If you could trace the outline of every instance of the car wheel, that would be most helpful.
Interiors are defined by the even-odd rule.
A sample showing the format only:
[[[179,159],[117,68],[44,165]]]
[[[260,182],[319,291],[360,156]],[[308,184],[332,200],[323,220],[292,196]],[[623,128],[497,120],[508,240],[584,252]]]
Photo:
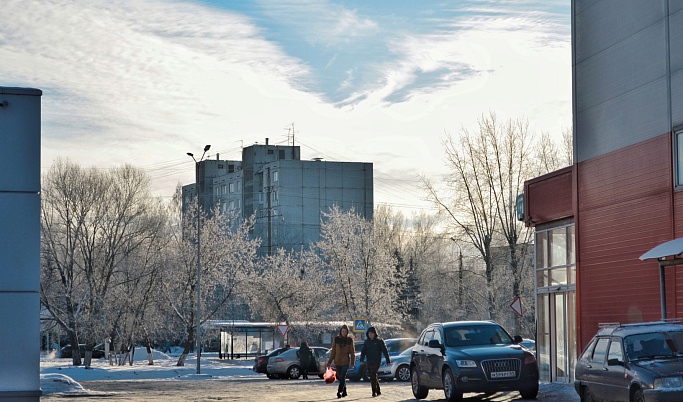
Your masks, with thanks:
[[[519,391],[522,398],[525,399],[534,399],[537,397],[539,389],[539,383],[538,381],[535,381],[527,383],[521,387]]]
[[[300,367],[296,365],[294,365],[290,367],[287,372],[289,378],[292,379],[298,379],[300,376]]]
[[[463,396],[462,390],[458,389],[456,379],[451,369],[447,368],[444,373],[443,380],[444,393],[447,401],[452,402],[461,401]]]
[[[428,396],[429,388],[422,386],[419,382],[419,375],[417,371],[417,368],[413,368],[411,378],[411,386],[413,394],[416,399],[423,399]]]
[[[633,393],[631,400],[633,402],[643,402],[645,401],[644,397],[643,392],[640,388]]]
[[[411,377],[410,369],[408,365],[403,365],[399,366],[396,372],[396,379],[400,381],[405,382],[409,381]]]

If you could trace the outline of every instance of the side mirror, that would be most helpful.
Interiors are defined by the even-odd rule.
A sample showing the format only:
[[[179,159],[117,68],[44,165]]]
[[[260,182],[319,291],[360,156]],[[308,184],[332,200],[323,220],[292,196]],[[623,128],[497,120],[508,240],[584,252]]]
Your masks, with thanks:
[[[442,348],[442,347],[441,343],[437,340],[433,339],[428,342],[428,347],[433,348]]]
[[[519,335],[515,335],[513,338],[513,342],[517,344],[519,344],[523,342],[523,338]]]
[[[616,358],[612,358],[614,359],[608,359],[608,366],[624,366],[624,362]]]

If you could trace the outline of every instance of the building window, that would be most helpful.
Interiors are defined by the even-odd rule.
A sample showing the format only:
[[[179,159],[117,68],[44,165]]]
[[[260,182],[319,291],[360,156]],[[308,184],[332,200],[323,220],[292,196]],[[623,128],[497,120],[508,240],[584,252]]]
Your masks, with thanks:
[[[234,193],[235,191],[235,184],[236,183],[233,182],[229,183],[229,191],[230,193]]]
[[[233,173],[235,170],[235,165],[233,164],[229,164],[228,167],[228,173]]]
[[[277,182],[278,180],[278,171],[274,171],[273,174],[273,182]]]
[[[229,203],[229,208],[230,210],[234,210],[235,208],[235,201],[233,200],[232,199]]]
[[[222,190],[222,194],[226,194],[226,185],[224,184],[221,186]]]
[[[575,264],[574,237],[574,226],[570,225],[536,232],[536,262],[537,284],[538,288],[576,284]]]
[[[218,164],[218,169],[223,169],[224,167],[224,165],[220,164]]]

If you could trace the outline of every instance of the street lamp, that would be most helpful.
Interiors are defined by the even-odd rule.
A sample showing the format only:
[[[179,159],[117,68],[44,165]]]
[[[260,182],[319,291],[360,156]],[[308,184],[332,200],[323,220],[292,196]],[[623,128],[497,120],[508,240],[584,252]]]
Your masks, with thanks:
[[[198,162],[192,153],[186,153],[194,160],[195,164],[196,187],[197,197],[197,287],[196,285],[197,293],[197,303],[196,336],[197,358],[196,375],[200,374],[201,343],[201,325],[200,288],[201,271],[200,254],[200,204],[199,199],[200,195],[199,174],[199,164],[203,159],[206,152],[210,149],[210,145],[206,145],[204,148],[204,152]]]

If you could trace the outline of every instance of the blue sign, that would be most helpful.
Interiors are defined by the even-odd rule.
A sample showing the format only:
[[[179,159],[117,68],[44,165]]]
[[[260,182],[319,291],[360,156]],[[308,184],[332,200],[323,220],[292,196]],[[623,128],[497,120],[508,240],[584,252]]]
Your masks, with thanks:
[[[366,319],[362,318],[363,319],[354,319],[353,331],[356,332],[365,332],[366,323]]]
[[[517,217],[518,221],[524,221],[525,212],[524,209],[524,194],[519,194],[516,199],[516,205]]]

